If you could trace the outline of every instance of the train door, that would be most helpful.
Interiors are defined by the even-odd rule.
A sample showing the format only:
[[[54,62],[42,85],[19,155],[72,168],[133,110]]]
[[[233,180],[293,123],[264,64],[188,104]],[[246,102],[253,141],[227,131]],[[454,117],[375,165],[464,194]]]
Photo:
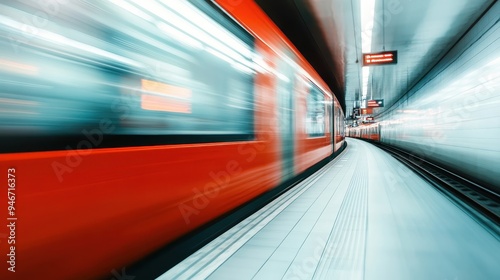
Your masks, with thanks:
[[[335,109],[333,105],[333,100],[332,102],[327,104],[327,108],[328,116],[330,119],[330,123],[329,121],[330,127],[331,145],[335,146],[334,138],[335,136],[335,124],[336,118],[335,113]]]
[[[376,140],[381,141],[381,126],[379,122],[377,125],[377,133],[378,139]]]
[[[341,130],[340,125],[340,121],[339,123],[341,113],[339,107],[335,101],[333,101],[333,110],[334,110],[332,118],[333,127],[332,128],[332,144],[334,148],[333,149],[335,152],[337,149],[337,145],[339,142],[339,138],[338,136]]]
[[[286,61],[280,58],[278,65],[278,108],[279,130],[281,135],[282,167],[283,174],[282,181],[286,180],[290,178],[294,175],[294,98],[294,92],[295,80],[294,69],[292,65]],[[286,57],[294,57],[291,53],[287,52]]]

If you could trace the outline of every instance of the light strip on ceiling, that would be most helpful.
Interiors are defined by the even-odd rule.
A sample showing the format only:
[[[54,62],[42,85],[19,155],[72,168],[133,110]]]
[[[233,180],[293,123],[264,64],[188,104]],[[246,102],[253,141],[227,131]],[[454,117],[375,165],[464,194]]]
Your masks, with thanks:
[[[361,29],[362,51],[364,53],[370,53],[371,51],[374,24],[375,6],[375,0],[360,0],[361,20]],[[362,100],[365,100],[368,92],[368,86],[370,71],[368,67],[363,67],[362,75],[363,79]]]

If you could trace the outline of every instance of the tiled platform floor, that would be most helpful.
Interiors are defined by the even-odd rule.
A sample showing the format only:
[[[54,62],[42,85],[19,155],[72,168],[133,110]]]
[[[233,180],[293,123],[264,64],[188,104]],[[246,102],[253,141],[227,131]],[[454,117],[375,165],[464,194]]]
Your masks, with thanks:
[[[348,147],[345,152],[315,174],[253,215],[222,235],[164,274],[159,279],[375,279],[500,279],[500,239],[489,232],[443,195],[403,165],[379,149],[363,141],[348,138]]]

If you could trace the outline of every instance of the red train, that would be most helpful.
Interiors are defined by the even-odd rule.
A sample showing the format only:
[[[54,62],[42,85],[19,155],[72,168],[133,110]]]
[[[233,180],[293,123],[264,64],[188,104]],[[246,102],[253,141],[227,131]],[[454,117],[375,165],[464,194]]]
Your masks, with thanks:
[[[4,181],[0,198],[2,218],[15,226],[0,230],[0,251],[3,259],[0,279],[87,279],[109,275],[113,268],[120,272],[123,267],[266,192],[338,151],[344,143],[344,114],[336,98],[312,67],[259,7],[252,0],[183,1],[171,2],[112,0],[87,5],[62,2],[45,11],[48,16],[31,24],[38,32],[25,36],[30,29],[16,29],[16,22],[23,16],[37,17],[35,3],[0,4],[0,29],[8,31],[22,55],[11,50],[5,36],[0,46],[7,56],[0,59],[0,72],[11,84],[0,96],[0,132],[4,146],[0,160]]]
[[[380,141],[380,125],[377,123],[372,123],[370,124],[364,124],[354,127],[349,127],[346,132],[346,136],[356,138],[360,138],[372,140],[376,141]]]

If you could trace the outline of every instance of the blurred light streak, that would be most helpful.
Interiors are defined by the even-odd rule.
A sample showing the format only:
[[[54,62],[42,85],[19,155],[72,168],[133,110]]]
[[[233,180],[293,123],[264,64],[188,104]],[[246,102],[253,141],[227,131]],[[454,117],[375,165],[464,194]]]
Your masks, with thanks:
[[[236,37],[219,24],[212,20],[192,6],[193,5],[186,1],[164,0],[162,2],[167,8],[180,15],[186,19],[193,22],[197,26],[201,28],[207,34],[248,58],[252,58],[252,51]]]
[[[182,113],[191,113],[191,101],[192,93],[190,89],[185,88],[149,80],[143,79],[141,80],[142,90],[148,93],[141,95],[141,108],[146,110]]]
[[[270,65],[266,62],[262,56],[258,56],[258,55],[253,58],[254,63],[256,64],[257,68],[258,71],[264,73],[272,73],[272,69],[273,70]]]
[[[176,100],[171,97],[169,97],[147,94],[141,94],[141,108],[147,110],[156,111],[160,111],[178,113],[191,113],[191,109],[190,102],[180,100]]]
[[[140,0],[142,1],[132,0],[136,3],[150,12],[154,14],[158,17],[159,22],[165,21],[175,28],[177,28],[179,32],[182,32],[189,36],[197,39],[203,41],[206,36],[205,31],[201,30],[195,26],[187,19],[181,17],[175,13],[161,5],[155,1],[147,0]]]
[[[230,64],[234,64],[235,62],[234,60],[218,51],[210,47],[206,49],[207,51],[208,52],[221,59],[229,63]]]
[[[133,14],[142,18],[148,21],[152,22],[154,21],[152,17],[142,11],[132,4],[127,1],[123,0],[107,0],[114,4],[128,11]]]
[[[159,93],[179,98],[191,98],[191,90],[184,88],[163,83],[144,79],[142,79],[141,82],[142,89],[145,91]]]
[[[39,71],[37,67],[32,65],[24,64],[18,62],[1,59],[0,60],[0,70],[12,72],[29,75],[37,75]]]
[[[167,24],[163,22],[159,22],[158,24],[157,22],[157,27],[168,35],[178,40],[188,46],[193,47],[199,49],[203,49],[203,46],[201,42],[186,34],[182,32],[178,29]]]
[[[256,72],[250,68],[246,66],[241,64],[242,63],[236,63],[236,62],[232,64],[233,67],[238,70],[245,73],[250,74],[255,74]]]
[[[35,115],[39,113],[35,111],[33,109],[39,106],[39,102],[34,101],[17,99],[7,98],[0,98],[0,114],[22,114]],[[0,96],[4,95],[6,94],[4,93],[0,93]]]
[[[286,83],[289,83],[290,81],[290,79],[283,74],[281,73],[277,73],[277,76],[278,78]]]
[[[138,67],[143,66],[132,60],[122,56],[117,55],[107,51],[68,38],[62,35],[24,23],[18,22],[6,17],[0,16],[0,24],[2,24],[18,30],[23,33],[27,30],[37,30],[37,32],[32,35],[46,41],[50,43],[54,43],[74,48],[97,55],[104,57],[127,64],[131,66]]]
[[[14,106],[18,105],[23,106],[37,106],[38,104],[38,102],[25,100],[16,99],[4,98],[0,98],[0,104],[5,104],[10,106]],[[0,93],[0,94],[4,94],[5,93]]]

